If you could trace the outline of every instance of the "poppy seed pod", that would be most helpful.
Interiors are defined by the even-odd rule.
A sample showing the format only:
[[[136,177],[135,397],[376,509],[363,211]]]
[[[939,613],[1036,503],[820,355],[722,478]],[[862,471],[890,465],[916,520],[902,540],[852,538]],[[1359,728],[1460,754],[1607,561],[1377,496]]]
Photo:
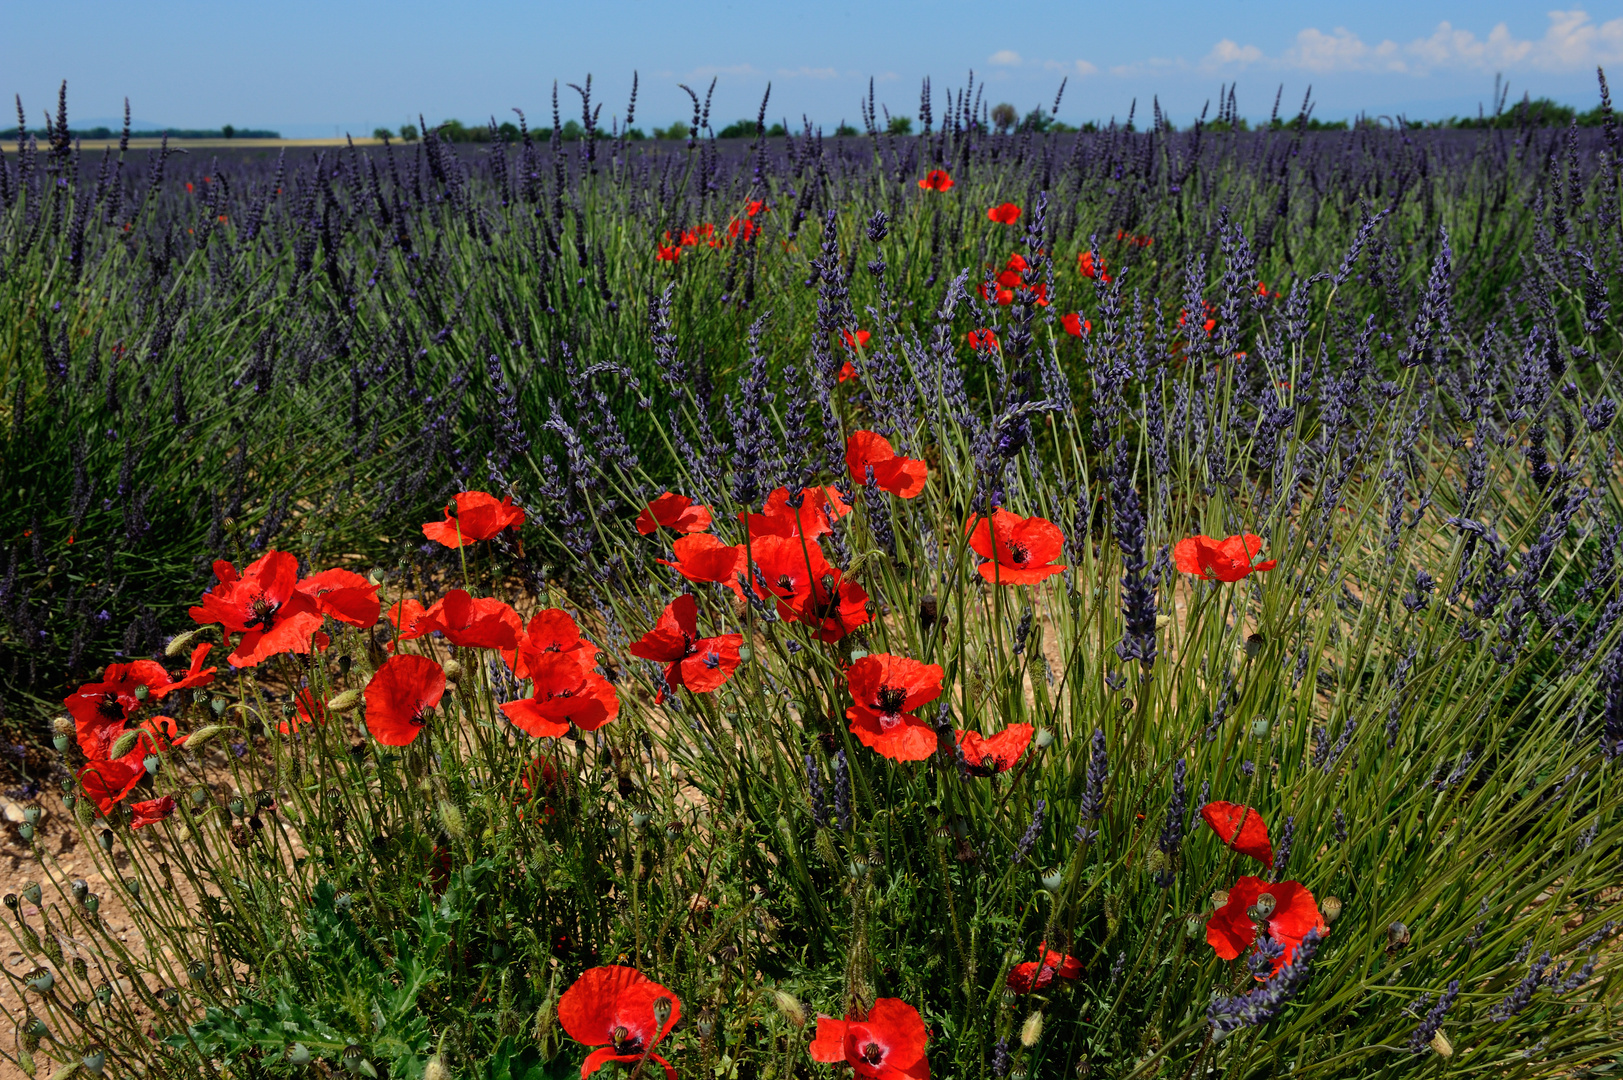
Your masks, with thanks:
[[[1258,918],[1266,920],[1272,916],[1277,906],[1277,899],[1270,893],[1260,893],[1253,905]]]
[[[41,816],[41,808],[37,806],[30,806],[24,809],[23,814],[24,822],[28,824],[37,824]]]
[[[1405,924],[1399,921],[1395,921],[1387,928],[1388,946],[1388,951],[1394,952],[1408,945],[1411,939],[1411,932]]]
[[[74,809],[77,798],[72,792],[65,793],[62,797],[64,805],[70,811]]]
[[[15,893],[6,893],[4,896],[4,903],[7,908],[14,910],[18,907],[19,899]]]
[[[156,776],[161,767],[162,761],[161,757],[156,754],[148,754],[143,759],[143,767],[149,776]]]
[[[918,612],[921,631],[926,637],[939,620],[939,604],[937,596],[933,593],[927,593],[920,598]]]
[[[25,883],[22,889],[22,895],[24,900],[31,904],[37,905],[40,903],[42,896],[41,886],[35,882],[30,881]]]
[[[106,1059],[105,1053],[100,1047],[89,1050],[82,1058],[82,1063],[84,1070],[94,1076],[100,1076],[104,1070]]]
[[[58,734],[53,736],[53,745],[58,752],[66,752],[68,748],[74,740],[71,735]]]
[[[1228,891],[1220,889],[1214,891],[1210,897],[1210,901],[1211,905],[1214,909],[1221,908],[1227,905],[1229,897]]]
[[[1331,895],[1323,898],[1320,904],[1321,913],[1327,924],[1334,923],[1339,917],[1342,911],[1342,902],[1338,897]]]
[[[1022,1046],[1029,1048],[1035,1045],[1040,1040],[1043,1024],[1043,1014],[1040,1010],[1032,1013],[1023,1023],[1020,1034],[1020,1039]]]
[[[1253,721],[1251,725],[1251,733],[1253,737],[1259,740],[1263,739],[1267,737],[1271,728],[1271,724],[1269,720],[1265,718],[1260,718]]]
[[[33,840],[35,832],[34,826],[29,823],[25,822],[18,825],[18,834],[21,840],[25,843],[29,843]]]
[[[673,1004],[672,999],[663,995],[653,1000],[652,1009],[656,1025],[660,1028],[664,1028],[671,1015]]]
[[[1203,920],[1197,915],[1191,915],[1186,919],[1185,928],[1185,935],[1187,939],[1194,940],[1200,937],[1204,926]]]
[[[73,896],[76,901],[82,903],[88,895],[88,883],[83,879],[74,879],[71,883],[70,890]]]
[[[301,1066],[309,1063],[313,1059],[310,1051],[304,1044],[296,1042],[287,1048],[287,1059],[290,1064]]]
[[[1252,633],[1246,638],[1244,649],[1247,657],[1254,657],[1260,653],[1265,643],[1265,638],[1259,633]]]
[[[150,695],[150,688],[144,683],[140,683],[135,686],[133,693],[137,701],[145,702]]]
[[[1042,749],[1052,744],[1054,740],[1054,733],[1049,729],[1044,727],[1040,727],[1035,731],[1034,738],[1034,742],[1038,749]]]
[[[41,994],[48,993],[54,985],[55,979],[54,974],[48,968],[38,967],[25,976],[25,981],[37,992]]]
[[[1064,883],[1064,868],[1058,868],[1040,877],[1040,881],[1044,889],[1051,893],[1057,892]]]
[[[99,898],[96,894],[92,893],[87,895],[84,901],[84,906],[87,912],[94,914],[98,911],[100,902]]]

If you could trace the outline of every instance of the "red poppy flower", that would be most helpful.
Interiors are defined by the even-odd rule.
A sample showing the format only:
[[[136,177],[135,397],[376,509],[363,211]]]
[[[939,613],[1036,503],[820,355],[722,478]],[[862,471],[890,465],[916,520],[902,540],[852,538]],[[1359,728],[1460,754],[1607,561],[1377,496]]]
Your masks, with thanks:
[[[573,617],[561,609],[543,609],[532,617],[528,626],[519,636],[516,650],[503,650],[503,658],[518,679],[530,679],[532,671],[549,655],[563,655],[585,669],[592,669],[599,649],[595,644],[584,638]]]
[[[833,523],[851,512],[851,507],[834,487],[815,487],[801,489],[799,508],[790,506],[788,487],[779,487],[769,494],[761,514],[739,514],[740,520],[744,521],[752,542],[757,538],[769,536],[796,537],[803,533],[808,540],[815,540],[832,531]]]
[[[324,618],[314,599],[299,590],[297,558],[287,552],[269,551],[239,575],[231,563],[220,560],[213,565],[220,583],[202,597],[201,605],[188,609],[192,618],[200,624],[219,623],[225,632],[242,634],[236,649],[227,659],[234,667],[252,666],[282,652],[308,653]]]
[[[596,1049],[582,1062],[581,1078],[592,1075],[610,1061],[633,1065],[647,1058],[665,1068],[667,1080],[676,1080],[675,1069],[654,1051],[681,1017],[681,1001],[670,991],[629,966],[609,965],[587,969],[558,1000],[557,1017],[565,1032],[575,1041]]]
[[[933,169],[918,181],[918,186],[922,189],[938,192],[945,192],[954,186],[954,182],[947,171],[942,169]]]
[[[446,687],[445,671],[434,660],[418,655],[398,655],[387,660],[373,675],[364,692],[366,707],[365,717],[367,729],[378,742],[390,746],[408,746],[424,728],[427,712],[439,704]]]
[[[1132,246],[1143,247],[1148,247],[1154,242],[1152,237],[1130,233],[1119,228],[1115,238]]]
[[[535,758],[520,772],[518,780],[525,794],[518,802],[525,803],[541,802],[539,812],[541,817],[552,817],[556,812],[556,808],[549,804],[560,791],[562,784],[562,773],[557,763],[552,757],[544,755]]]
[[[852,481],[860,486],[866,483],[868,470],[872,469],[875,482],[880,488],[900,498],[912,499],[922,492],[928,477],[928,468],[926,462],[897,455],[887,439],[871,431],[856,431],[848,439],[846,461]]]
[[[1021,208],[1015,204],[1010,202],[1005,203],[989,208],[987,212],[988,219],[996,223],[1006,225],[1012,225],[1020,218]]]
[[[819,1015],[816,1036],[808,1048],[811,1058],[817,1062],[850,1064],[856,1075],[869,1080],[928,1080],[929,1072],[925,1051],[928,1033],[921,1016],[914,1007],[899,999],[877,998],[865,1019],[848,1018],[841,1020]]]
[[[1258,282],[1257,289],[1258,297],[1266,299],[1276,297],[1278,293],[1271,293],[1264,282]]]
[[[360,574],[341,569],[331,569],[308,576],[298,583],[297,590],[312,598],[320,611],[340,622],[362,628],[370,628],[376,624],[380,616],[379,586],[373,584]]]
[[[449,505],[445,509],[445,520],[438,522],[425,523],[422,527],[427,538],[454,549],[472,542],[491,539],[507,528],[518,529],[526,519],[525,510],[512,505],[510,495],[499,501],[489,494],[481,491],[465,491],[454,496],[455,512]]]
[[[870,332],[859,329],[854,332],[841,329],[840,333],[842,340],[847,348],[854,350],[866,345],[871,336]]]
[[[696,504],[686,496],[670,492],[666,492],[648,503],[636,520],[635,525],[641,535],[651,535],[662,526],[685,534],[703,532],[711,526],[712,516],[708,507]]]
[[[764,208],[764,202],[760,200],[752,200],[746,203],[746,215],[752,218]]]
[[[102,816],[110,815],[114,806],[128,796],[147,774],[143,761],[149,749],[138,746],[123,757],[115,760],[91,760],[78,771],[77,778],[81,788],[97,807]]]
[[[137,829],[160,822],[172,814],[177,804],[174,797],[166,795],[159,798],[131,803],[132,819],[130,825],[132,829]]]
[[[282,719],[278,724],[278,731],[282,734],[291,734],[297,732],[301,727],[313,724],[325,724],[328,716],[325,704],[317,699],[312,688],[307,686],[298,689],[294,695],[295,713],[293,717]]]
[[[1018,723],[1010,725],[994,736],[988,738],[975,731],[957,731],[958,744],[971,768],[989,775],[1011,769],[1027,748],[1034,735],[1035,728],[1029,723]]]
[[[582,666],[567,654],[542,653],[529,671],[534,690],[531,697],[504,703],[500,707],[514,725],[533,737],[556,737],[567,734],[571,723],[585,731],[595,730],[616,718],[619,707],[618,697],[612,685],[602,675]]]
[[[188,193],[192,193],[194,189],[192,182],[188,181],[185,184],[185,188]]]
[[[396,627],[398,641],[413,640],[436,630],[439,611],[439,604],[426,610],[421,602],[413,598],[402,597],[386,609],[387,616]],[[389,648],[393,649],[396,642],[389,642]]]
[[[439,630],[454,646],[514,650],[523,629],[522,619],[508,604],[494,598],[473,598],[465,590],[451,589],[422,616],[421,623],[432,622],[430,629]]]
[[[1095,278],[1108,285],[1112,280],[1103,257],[1098,257],[1091,251],[1085,251],[1078,254],[1078,272],[1085,278]]]
[[[1291,960],[1296,947],[1309,930],[1316,929],[1321,935],[1328,934],[1329,928],[1319,911],[1312,893],[1296,881],[1266,882],[1257,877],[1242,876],[1230,887],[1226,904],[1213,913],[1207,924],[1207,941],[1224,960],[1234,960],[1255,943],[1257,930],[1248,912],[1262,893],[1273,895],[1276,907],[1266,920],[1269,936],[1285,948],[1283,954],[1274,960],[1272,970],[1276,972]]]
[[[721,583],[742,599],[742,587],[739,583],[739,575],[745,571],[745,550],[743,546],[728,546],[718,538],[706,532],[679,537],[673,544],[676,561],[660,559],[655,561],[673,568],[690,581]]]
[[[1013,303],[1014,295],[1012,288],[1002,287],[997,288],[993,293],[984,282],[979,285],[979,292],[983,299],[990,301],[994,301],[1001,306],[1006,306]]]
[[[849,688],[855,702],[847,711],[851,731],[864,744],[884,756],[899,761],[914,761],[927,759],[937,749],[937,737],[931,725],[918,717],[914,710],[940,696],[943,670],[940,666],[889,654],[869,654],[850,665],[846,671]]]
[[[662,245],[657,247],[657,253],[656,257],[658,261],[664,261],[677,262],[681,255],[681,248],[677,246],[666,246]]]
[[[780,617],[815,627],[813,638],[825,642],[835,642],[870,620],[867,610],[868,595],[857,583],[844,579],[842,571],[829,565],[816,542],[795,537],[767,536],[754,541],[753,550],[759,575],[755,588],[758,597],[775,596]]]
[[[743,641],[742,635],[734,634],[703,638],[699,637],[697,627],[697,602],[691,594],[682,594],[668,605],[655,627],[628,648],[631,654],[644,659],[666,663],[665,681],[672,688],[684,686],[692,693],[710,693],[726,683],[740,662],[739,649]],[[655,703],[664,699],[662,690]]]
[[[971,349],[993,349],[999,346],[998,338],[992,330],[984,328],[968,332],[966,339]]]
[[[88,759],[104,759],[111,745],[123,731],[125,723],[142,705],[139,689],[145,687],[147,701],[156,702],[172,692],[211,683],[217,668],[202,668],[202,661],[213,647],[208,643],[200,643],[192,652],[190,668],[186,675],[174,681],[161,665],[149,660],[108,665],[100,682],[84,684],[62,702],[75,721],[78,743]]]
[[[838,374],[838,382],[843,383],[850,380],[859,380],[860,377],[856,369],[850,361],[845,361],[842,366]]]
[[[1179,541],[1174,547],[1173,554],[1178,570],[1206,580],[1217,580],[1228,583],[1236,582],[1255,572],[1269,571],[1277,566],[1277,560],[1252,562],[1262,549],[1263,541],[1259,536],[1247,533],[1228,537],[1220,541],[1204,535],[1199,535]]]
[[[1057,978],[1072,980],[1078,979],[1083,968],[1080,960],[1069,955],[1046,949],[1046,942],[1039,944],[1039,951],[1042,955],[1041,962],[1027,962],[1016,965],[1008,974],[1005,985],[1016,994],[1026,994],[1034,990],[1046,989]]]
[[[989,561],[979,564],[978,571],[986,581],[1007,585],[1034,584],[1067,568],[1052,562],[1063,552],[1063,532],[1056,526],[1041,517],[1024,518],[997,507],[991,518],[972,518],[968,526],[970,548]]]
[[[1091,321],[1085,318],[1078,312],[1064,315],[1061,320],[1062,326],[1065,332],[1073,336],[1081,337],[1085,333],[1091,333]]]
[[[735,219],[729,223],[728,232],[730,237],[740,239],[747,242],[761,231],[760,226],[748,219],[741,221]]]
[[[1266,824],[1260,812],[1248,806],[1219,801],[1207,803],[1201,810],[1202,818],[1227,846],[1236,851],[1271,866],[1273,861],[1273,853]]]

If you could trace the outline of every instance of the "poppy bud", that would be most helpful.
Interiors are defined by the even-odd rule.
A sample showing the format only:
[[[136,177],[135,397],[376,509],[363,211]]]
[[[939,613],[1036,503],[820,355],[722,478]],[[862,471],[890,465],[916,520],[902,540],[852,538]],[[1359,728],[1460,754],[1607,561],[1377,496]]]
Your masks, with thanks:
[[[1454,1052],[1451,1044],[1440,1029],[1433,1036],[1430,1043],[1433,1050],[1441,1057],[1445,1059],[1451,1058]]]
[[[168,644],[165,650],[165,655],[169,657],[176,657],[182,655],[195,637],[199,631],[195,629],[175,635]]]
[[[1039,1010],[1033,1012],[1023,1023],[1020,1034],[1020,1039],[1022,1046],[1029,1048],[1035,1045],[1041,1037],[1043,1022],[1043,1013]]]
[[[353,661],[350,655],[344,654],[338,657],[337,664],[340,676],[347,676],[352,667]]]
[[[77,823],[84,828],[89,828],[94,821],[94,806],[89,799],[77,799],[72,807]]]
[[[1171,625],[1171,617],[1163,614],[1156,615],[1156,629],[1161,630]]]
[[[1387,932],[1389,952],[1394,952],[1408,945],[1411,939],[1410,929],[1400,921],[1395,921],[1389,925]]]
[[[88,966],[85,960],[81,957],[75,956],[71,964],[72,970],[75,976],[82,979],[87,977]]]
[[[438,812],[440,820],[445,830],[452,838],[460,841],[466,837],[466,827],[464,818],[459,808],[449,800],[441,800],[438,805]]]
[[[326,707],[329,711],[342,714],[352,712],[360,703],[362,699],[362,693],[358,690],[351,689],[339,693],[329,700]]]
[[[114,760],[121,759],[131,752],[139,737],[139,731],[129,730],[119,736],[113,743],[109,752],[109,757]]]
[[[452,659],[447,661],[443,666],[444,675],[448,682],[454,682],[458,681],[463,673],[463,666],[456,660]]]
[[[451,1080],[451,1074],[440,1057],[437,1055],[429,1059],[424,1069],[423,1080]]]
[[[922,596],[919,602],[919,618],[921,631],[926,637],[939,620],[939,605],[937,596],[933,593],[927,593]]]
[[[52,720],[53,733],[58,736],[73,736],[76,731],[76,726],[72,718],[67,716],[58,716]]]
[[[34,881],[30,881],[25,883],[22,889],[22,895],[24,900],[31,904],[38,905],[42,897],[42,891],[40,885]]]
[[[826,828],[818,830],[814,839],[814,846],[817,852],[826,864],[832,867],[837,864],[838,857],[831,831]]]
[[[1160,873],[1166,869],[1168,862],[1168,856],[1158,847],[1151,850],[1147,856],[1145,864],[1146,870],[1152,874]]]
[[[199,750],[210,740],[220,733],[223,729],[222,725],[204,725],[192,734],[187,741],[187,749],[195,752]],[[218,701],[223,699],[214,699]]]
[[[1211,906],[1215,909],[1224,907],[1228,903],[1229,895],[1228,891],[1220,889],[1214,891],[1210,897]]]
[[[1258,917],[1264,920],[1268,919],[1275,912],[1277,905],[1277,899],[1270,893],[1263,892],[1259,895],[1254,904]]]
[[[803,1005],[792,995],[780,990],[774,990],[772,993],[774,1004],[786,1020],[797,1029],[804,1028],[807,1018]]]
[[[1321,913],[1326,923],[1331,925],[1338,919],[1342,911],[1342,901],[1336,896],[1330,895],[1323,898],[1320,904]]]

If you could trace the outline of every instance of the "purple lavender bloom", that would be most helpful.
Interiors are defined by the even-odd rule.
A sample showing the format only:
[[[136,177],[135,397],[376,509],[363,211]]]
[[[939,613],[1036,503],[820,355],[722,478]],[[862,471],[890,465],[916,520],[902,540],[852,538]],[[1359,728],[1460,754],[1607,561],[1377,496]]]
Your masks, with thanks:
[[[1086,769],[1085,786],[1080,805],[1082,821],[1077,827],[1074,838],[1079,843],[1089,842],[1098,836],[1098,829],[1088,829],[1089,823],[1098,821],[1102,815],[1104,799],[1104,786],[1108,777],[1109,765],[1105,736],[1102,729],[1095,729],[1092,738],[1092,751]]]
[[[1020,838],[1017,844],[1016,862],[1024,861],[1040,838],[1045,819],[1046,801],[1038,798],[1034,807],[1032,817],[1027,829]]]
[[[1440,1028],[1442,1020],[1457,997],[1460,987],[1460,981],[1456,979],[1450,981],[1443,995],[1435,1005],[1431,1007],[1410,1037],[1408,1044],[1410,1052],[1417,1055],[1425,1052],[1429,1048],[1433,1038]],[[1417,1015],[1429,1000],[1429,995],[1423,995],[1410,1005],[1410,1011]]]
[[[1212,1028],[1212,1040],[1220,1041],[1241,1028],[1264,1024],[1279,1016],[1287,1004],[1298,995],[1310,979],[1312,963],[1321,941],[1319,932],[1312,928],[1294,950],[1291,960],[1259,987],[1237,996],[1215,998],[1208,1007],[1207,1016]]]

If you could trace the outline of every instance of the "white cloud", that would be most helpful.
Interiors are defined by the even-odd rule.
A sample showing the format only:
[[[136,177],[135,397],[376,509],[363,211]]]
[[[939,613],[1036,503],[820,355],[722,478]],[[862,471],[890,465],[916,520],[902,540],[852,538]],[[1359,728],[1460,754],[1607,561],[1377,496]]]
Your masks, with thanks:
[[[1245,66],[1263,61],[1264,55],[1259,47],[1252,45],[1242,46],[1229,39],[1223,39],[1216,44],[1208,55],[1202,62],[1202,66],[1208,69],[1226,65]]]
[[[1022,64],[1022,58],[1019,53],[1013,50],[1003,49],[992,54],[989,58],[989,63],[1000,66],[1018,66]]]
[[[690,80],[710,78],[720,76],[760,77],[763,73],[750,64],[745,63],[735,65],[721,66],[703,66],[695,68],[685,77]]]
[[[1579,71],[1601,64],[1623,62],[1623,17],[1597,24],[1584,10],[1547,11],[1548,24],[1544,36],[1534,39],[1518,39],[1503,22],[1496,25],[1483,37],[1443,20],[1430,35],[1402,43],[1387,39],[1371,44],[1346,27],[1336,27],[1328,33],[1314,27],[1300,30],[1293,45],[1276,57],[1269,57],[1256,47],[1224,39],[1216,44],[1201,65],[1208,69],[1254,65],[1298,69],[1321,75],[1348,72],[1423,75],[1439,70],[1505,71],[1530,67],[1546,71]]]

